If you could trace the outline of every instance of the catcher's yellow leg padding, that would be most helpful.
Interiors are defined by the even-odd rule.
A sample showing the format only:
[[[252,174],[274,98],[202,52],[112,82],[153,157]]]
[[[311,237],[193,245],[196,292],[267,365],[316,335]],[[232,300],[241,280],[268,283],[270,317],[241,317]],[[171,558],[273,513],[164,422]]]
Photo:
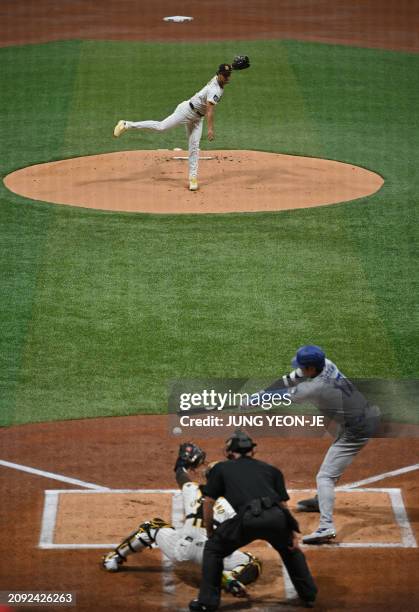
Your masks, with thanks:
[[[232,579],[236,580],[245,585],[249,584],[256,581],[262,572],[262,563],[258,558],[247,552],[238,551],[247,557],[247,562],[243,562],[236,566],[231,570],[224,570],[222,578],[222,586],[224,587],[227,582]]]
[[[152,548],[155,543],[155,537],[159,530],[164,527],[173,529],[172,525],[171,525],[162,519],[158,518],[153,519],[143,523],[122,542],[118,546],[115,550],[116,553],[124,559],[131,554],[138,552],[146,548]]]

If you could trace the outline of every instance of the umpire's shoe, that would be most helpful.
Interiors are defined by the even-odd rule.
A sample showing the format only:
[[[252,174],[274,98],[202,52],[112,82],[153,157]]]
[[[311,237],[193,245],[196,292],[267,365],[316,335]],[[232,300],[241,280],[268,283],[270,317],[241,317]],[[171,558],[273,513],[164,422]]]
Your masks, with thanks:
[[[189,604],[189,608],[190,612],[214,612],[218,610],[218,606],[210,606],[200,603],[198,599],[193,599]]]
[[[336,537],[336,533],[334,528],[329,528],[319,528],[314,532],[302,538],[302,542],[305,544],[323,544],[329,542]]]
[[[319,504],[317,495],[315,497],[303,500],[297,502],[296,509],[301,512],[320,512]]]

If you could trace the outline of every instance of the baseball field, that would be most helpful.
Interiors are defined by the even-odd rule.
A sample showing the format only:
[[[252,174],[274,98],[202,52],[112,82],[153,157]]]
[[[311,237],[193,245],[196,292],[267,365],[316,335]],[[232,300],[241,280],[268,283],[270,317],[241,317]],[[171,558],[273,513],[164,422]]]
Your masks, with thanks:
[[[2,3],[0,26],[0,243],[1,247],[0,338],[0,591],[74,591],[77,610],[183,610],[197,589],[200,569],[169,566],[157,550],[135,557],[126,571],[113,576],[100,569],[100,556],[151,514],[176,522],[173,464],[181,438],[172,435],[167,424],[167,394],[172,380],[254,378],[269,382],[290,370],[290,359],[301,344],[316,344],[352,378],[381,380],[384,388],[404,389],[418,379],[419,345],[418,263],[419,143],[419,11],[414,2],[320,0],[193,3],[115,1],[58,3],[8,0]],[[419,610],[417,539],[419,535],[418,422],[417,398],[394,395],[392,418],[400,435],[371,441],[344,475],[337,498],[338,543],[305,550],[319,587],[318,610]],[[181,128],[161,134],[143,131],[113,139],[113,127],[119,119],[163,119],[214,76],[216,67],[239,54],[249,55],[252,68],[234,74],[215,113],[215,141],[201,140],[201,190],[191,194],[187,187],[186,136]],[[257,456],[283,469],[293,502],[315,486],[315,475],[331,439],[288,438],[273,434],[259,442]],[[245,604],[225,596],[222,610],[297,610],[289,582],[272,551],[258,543],[265,570]],[[214,460],[220,456],[225,433],[203,432],[197,440]],[[61,171],[42,184],[42,175],[30,174],[23,185],[19,172]],[[194,17],[190,22],[165,22],[162,18],[177,14]],[[300,519],[303,532],[315,527],[310,516]],[[81,173],[87,159],[90,174]],[[361,183],[365,175],[376,183]]]

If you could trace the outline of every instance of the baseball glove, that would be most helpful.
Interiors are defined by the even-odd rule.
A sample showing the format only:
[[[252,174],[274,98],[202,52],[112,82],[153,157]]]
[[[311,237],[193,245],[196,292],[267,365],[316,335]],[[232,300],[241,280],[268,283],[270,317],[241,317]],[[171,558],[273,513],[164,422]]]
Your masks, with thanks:
[[[250,61],[248,56],[240,55],[236,55],[232,63],[232,66],[233,70],[241,70],[246,69],[250,67]]]
[[[178,455],[174,469],[175,473],[179,469],[195,469],[199,467],[205,460],[206,454],[201,448],[191,442],[187,442],[180,445]]]

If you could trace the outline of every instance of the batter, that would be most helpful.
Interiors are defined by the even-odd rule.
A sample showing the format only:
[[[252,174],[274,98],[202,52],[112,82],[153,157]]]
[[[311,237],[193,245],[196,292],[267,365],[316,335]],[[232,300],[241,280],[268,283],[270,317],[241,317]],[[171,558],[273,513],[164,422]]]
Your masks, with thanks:
[[[320,520],[318,530],[302,538],[305,544],[318,544],[325,543],[336,537],[333,513],[335,498],[335,484],[359,452],[367,443],[378,426],[380,412],[377,406],[372,406],[331,360],[327,359],[322,349],[314,345],[305,345],[298,350],[292,361],[293,371],[278,380],[265,390],[251,397],[256,398],[264,393],[288,392],[293,403],[309,403],[315,405],[321,414],[338,424],[338,436],[327,452],[316,478],[317,486],[317,497],[298,502],[297,509],[301,511],[320,512]],[[251,404],[255,405],[251,399]]]

